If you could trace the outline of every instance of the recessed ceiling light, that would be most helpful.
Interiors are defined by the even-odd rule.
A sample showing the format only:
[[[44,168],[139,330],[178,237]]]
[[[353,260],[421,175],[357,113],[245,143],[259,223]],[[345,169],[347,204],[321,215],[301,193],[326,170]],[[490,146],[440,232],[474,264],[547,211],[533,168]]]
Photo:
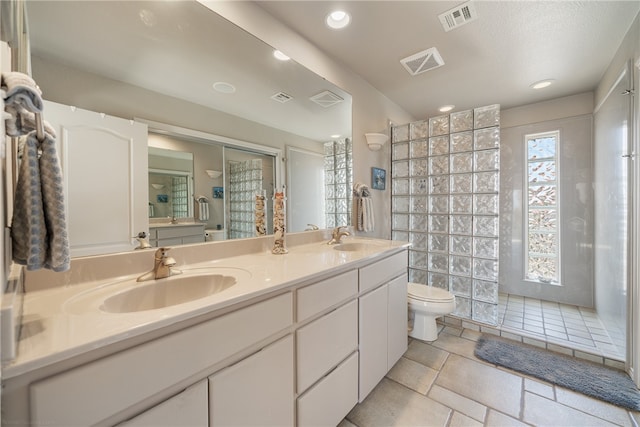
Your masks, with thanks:
[[[455,107],[455,105],[446,105],[439,108],[440,113],[441,112],[448,112],[454,109]]]
[[[347,12],[341,11],[335,11],[326,16],[326,23],[330,28],[335,29],[341,29],[347,26],[350,22],[350,16]]]
[[[336,139],[340,137],[342,135],[338,134],[334,134],[330,136],[331,138]]]
[[[554,81],[553,79],[547,79],[545,80],[539,81],[534,83],[530,85],[531,88],[536,89],[540,89],[545,88],[551,85]]]
[[[290,57],[289,57],[282,52],[278,50],[274,50],[273,55],[276,59],[283,61],[286,61],[290,60]]]
[[[235,86],[229,83],[225,82],[215,82],[213,85],[213,89],[221,93],[230,94],[235,92],[236,90]]]

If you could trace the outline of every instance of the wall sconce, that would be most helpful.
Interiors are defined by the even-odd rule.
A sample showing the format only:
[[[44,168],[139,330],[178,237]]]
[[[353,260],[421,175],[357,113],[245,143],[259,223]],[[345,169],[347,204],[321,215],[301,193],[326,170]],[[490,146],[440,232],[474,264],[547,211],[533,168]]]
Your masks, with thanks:
[[[212,179],[214,179],[218,178],[222,175],[222,171],[208,170],[206,170],[207,175]]]
[[[154,189],[159,190],[163,189],[164,187],[164,185],[162,184],[152,183],[151,185]]]
[[[379,133],[365,133],[366,140],[370,150],[372,151],[376,151],[380,150],[389,137],[385,134]]]

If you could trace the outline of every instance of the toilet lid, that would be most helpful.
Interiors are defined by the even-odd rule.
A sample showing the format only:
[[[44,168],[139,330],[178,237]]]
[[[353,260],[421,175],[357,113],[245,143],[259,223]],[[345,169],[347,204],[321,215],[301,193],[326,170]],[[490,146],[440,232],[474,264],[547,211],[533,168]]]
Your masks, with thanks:
[[[440,302],[442,303],[451,302],[455,299],[454,295],[447,291],[443,289],[431,286],[424,285],[415,283],[408,283],[408,295],[412,298],[418,300],[429,302]]]

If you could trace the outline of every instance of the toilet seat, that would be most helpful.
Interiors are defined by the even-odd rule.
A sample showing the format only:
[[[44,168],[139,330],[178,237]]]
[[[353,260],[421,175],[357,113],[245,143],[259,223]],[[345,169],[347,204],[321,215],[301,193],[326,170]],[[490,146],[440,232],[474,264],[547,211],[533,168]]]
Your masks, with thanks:
[[[431,286],[427,286],[414,283],[408,283],[408,298],[420,301],[434,303],[449,303],[454,302],[455,296],[446,290]]]

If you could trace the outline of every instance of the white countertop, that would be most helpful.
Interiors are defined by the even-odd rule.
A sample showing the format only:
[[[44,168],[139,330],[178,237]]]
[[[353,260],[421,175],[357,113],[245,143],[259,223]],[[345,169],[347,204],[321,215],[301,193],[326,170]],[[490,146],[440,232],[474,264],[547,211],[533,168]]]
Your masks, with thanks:
[[[287,255],[274,255],[269,251],[264,251],[178,266],[187,273],[194,269],[210,268],[225,274],[235,274],[238,279],[237,284],[219,293],[189,302],[165,308],[131,313],[107,313],[99,309],[101,300],[88,298],[89,293],[94,294],[97,289],[108,289],[115,282],[135,278],[139,274],[115,277],[27,292],[24,297],[21,339],[18,345],[18,357],[3,368],[3,378],[11,378],[80,355],[86,352],[164,328],[178,322],[205,315],[215,316],[216,311],[268,294],[298,285],[322,279],[349,269],[356,268],[407,247],[409,243],[375,239],[345,238],[345,242],[368,241],[372,244],[357,251],[338,251],[324,241],[291,246]],[[206,251],[215,249],[216,242],[190,246],[190,250]],[[180,251],[177,247],[171,255],[178,259]],[[152,257],[152,253],[148,252],[144,256]]]

